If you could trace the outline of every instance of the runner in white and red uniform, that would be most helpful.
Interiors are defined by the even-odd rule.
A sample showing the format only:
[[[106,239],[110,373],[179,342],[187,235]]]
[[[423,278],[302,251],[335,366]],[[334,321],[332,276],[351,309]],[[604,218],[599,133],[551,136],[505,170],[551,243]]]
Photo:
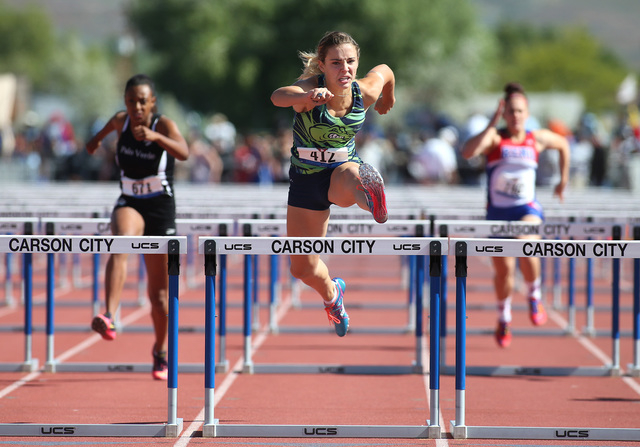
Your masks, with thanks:
[[[542,208],[536,199],[535,188],[539,153],[536,146],[536,139],[532,132],[527,132],[523,141],[515,141],[509,134],[508,129],[502,129],[497,132],[501,139],[497,147],[487,154],[487,161],[486,165],[488,185],[487,220],[520,220],[527,215],[536,215],[543,219]]]
[[[529,116],[528,100],[521,86],[516,83],[510,83],[505,86],[505,95],[485,130],[467,141],[463,146],[462,154],[466,159],[485,154],[487,161],[488,195],[487,220],[501,220],[539,222],[543,221],[543,210],[536,199],[535,188],[539,154],[546,149],[558,149],[561,178],[553,193],[561,199],[568,181],[569,163],[569,143],[564,137],[547,129],[526,130],[525,123]],[[515,258],[503,257],[492,257],[495,273],[494,282],[498,303],[498,323],[495,335],[497,343],[502,347],[508,347],[512,341],[511,326],[511,302],[514,289],[516,262]],[[540,259],[531,257],[520,259],[519,265],[526,283],[530,319],[534,325],[543,325],[548,317],[541,302],[540,283]],[[500,129],[496,127],[502,117],[507,125]]]

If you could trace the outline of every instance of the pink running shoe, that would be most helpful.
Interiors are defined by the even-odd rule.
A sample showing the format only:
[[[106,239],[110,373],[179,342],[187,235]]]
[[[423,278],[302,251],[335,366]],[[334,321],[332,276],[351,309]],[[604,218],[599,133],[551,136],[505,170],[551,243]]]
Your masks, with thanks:
[[[374,167],[366,163],[362,163],[359,168],[359,173],[362,185],[362,189],[365,193],[369,210],[372,214],[375,221],[379,223],[384,223],[387,221],[388,217],[384,187],[384,183],[381,175]]]
[[[510,323],[506,322],[499,322],[495,332],[495,337],[497,342],[499,346],[503,348],[507,348],[511,343],[512,338],[511,327]]]
[[[152,375],[155,380],[168,380],[168,363],[166,357],[166,350],[159,353],[155,352],[155,350],[152,350],[153,360],[153,364]]]
[[[112,319],[105,315],[99,314],[92,320],[91,329],[100,334],[104,340],[114,340],[116,337],[116,330]]]
[[[529,302],[529,315],[531,320],[534,325],[539,326],[545,324],[547,320],[547,315],[543,305],[539,300],[530,297]]]

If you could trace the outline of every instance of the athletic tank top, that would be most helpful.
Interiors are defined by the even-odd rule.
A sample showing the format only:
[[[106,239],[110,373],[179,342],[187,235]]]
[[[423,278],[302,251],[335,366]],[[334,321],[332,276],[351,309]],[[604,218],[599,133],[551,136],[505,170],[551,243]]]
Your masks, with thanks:
[[[366,112],[361,92],[358,83],[354,81],[351,88],[353,100],[351,111],[343,117],[335,117],[328,113],[326,104],[315,107],[309,111],[295,114],[293,129],[293,146],[291,150],[291,163],[299,173],[308,174],[337,166],[347,161],[362,162],[355,149],[355,136],[362,127],[364,123]],[[325,75],[318,75],[318,87],[325,87]]]
[[[124,194],[143,198],[163,194],[172,195],[175,158],[169,154],[159,145],[153,142],[136,140],[132,133],[130,126],[130,118],[127,116],[120,136],[117,143],[116,161],[121,171],[121,187]],[[152,117],[150,128],[155,131],[160,115],[156,114]]]
[[[499,132],[501,139],[497,148],[487,154],[488,204],[495,207],[503,208],[519,206],[533,202],[535,198],[535,188],[539,154],[536,148],[535,138],[531,132],[527,132],[523,141],[519,143],[511,140],[506,134],[506,130],[502,128]]]

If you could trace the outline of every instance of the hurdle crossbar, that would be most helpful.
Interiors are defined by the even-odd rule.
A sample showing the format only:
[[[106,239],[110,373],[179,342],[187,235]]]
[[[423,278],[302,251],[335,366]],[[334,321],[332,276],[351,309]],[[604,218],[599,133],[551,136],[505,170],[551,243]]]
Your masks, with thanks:
[[[122,436],[122,432],[129,436],[154,436],[177,437],[182,430],[182,419],[177,418],[177,373],[178,367],[177,356],[178,342],[177,338],[178,314],[179,255],[186,252],[186,238],[182,237],[78,236],[0,236],[0,254],[9,252],[29,254],[40,253],[46,254],[48,258],[47,275],[47,360],[44,366],[45,372],[72,371],[84,371],[82,364],[61,363],[54,359],[53,288],[53,255],[57,253],[123,253],[168,254],[169,295],[168,344],[168,420],[166,424],[79,424],[0,424],[0,436],[41,436],[48,434],[71,436]],[[105,371],[110,371],[109,364],[104,364]]]
[[[263,436],[276,437],[325,436],[329,434],[333,437],[439,438],[442,432],[439,423],[439,404],[432,408],[431,419],[427,419],[427,425],[415,426],[332,426],[258,425],[221,424],[214,417],[215,367],[215,323],[212,317],[215,304],[215,291],[216,255],[240,253],[246,255],[261,254],[288,255],[305,253],[347,255],[386,255],[405,254],[416,255],[420,261],[418,270],[417,281],[424,281],[424,259],[427,254],[438,260],[439,254],[448,252],[448,242],[446,238],[339,238],[243,237],[211,238],[201,237],[199,241],[199,252],[205,255],[206,298],[205,373],[205,419],[203,429],[203,437],[248,437]],[[306,372],[345,373],[356,370],[358,374],[411,373],[422,372],[421,349],[417,350],[416,364],[405,368],[373,365],[350,366],[340,365],[326,365],[319,367],[302,365],[292,370],[290,365],[266,365],[264,371],[251,360],[250,307],[245,293],[245,347],[243,372]],[[420,292],[417,301],[416,338],[421,339],[418,346],[422,346],[422,297]],[[440,375],[436,367],[431,371],[432,379],[430,386],[431,399],[439,397],[435,388],[440,382],[432,378]],[[433,314],[439,307],[435,305],[430,318],[431,325],[436,325],[441,317]],[[431,345],[434,350],[440,344],[436,336]],[[437,326],[431,326],[431,334],[438,334]],[[439,301],[438,295],[431,297],[431,303]],[[439,270],[432,266],[431,271],[435,273]],[[435,287],[430,293],[437,294]]]

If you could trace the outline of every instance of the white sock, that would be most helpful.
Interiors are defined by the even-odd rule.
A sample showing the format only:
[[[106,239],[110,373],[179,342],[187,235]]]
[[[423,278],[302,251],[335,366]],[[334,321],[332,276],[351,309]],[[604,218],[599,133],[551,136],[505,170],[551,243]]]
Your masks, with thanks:
[[[510,296],[498,303],[498,311],[499,321],[502,322],[507,323],[511,322],[512,318],[511,307],[511,298]]]
[[[541,299],[541,280],[542,279],[538,278],[532,282],[527,282],[525,283],[528,291],[528,299],[532,299],[539,300]]]
[[[338,289],[336,284],[334,294],[333,299],[329,301],[323,300],[326,307],[328,307],[332,305],[337,300],[338,296]]]

